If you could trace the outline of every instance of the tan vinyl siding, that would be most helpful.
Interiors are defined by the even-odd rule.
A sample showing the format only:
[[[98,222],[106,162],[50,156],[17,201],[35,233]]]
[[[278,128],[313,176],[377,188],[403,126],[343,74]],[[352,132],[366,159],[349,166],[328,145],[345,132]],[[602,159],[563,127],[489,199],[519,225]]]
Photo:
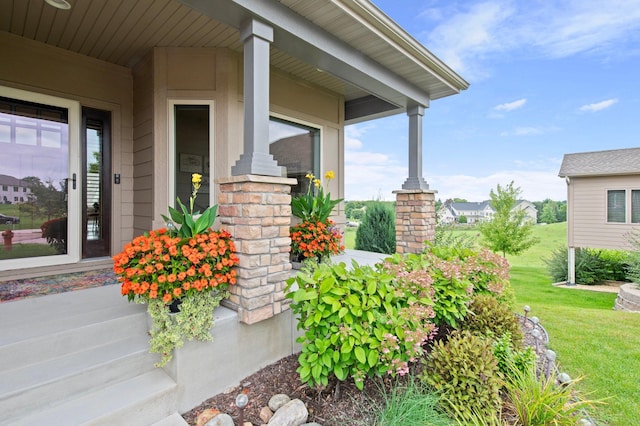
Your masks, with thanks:
[[[570,234],[569,245],[575,247],[585,247],[615,249],[629,249],[626,234],[640,225],[631,223],[631,190],[640,189],[640,174],[630,176],[590,177],[573,177],[570,182],[569,207],[572,226],[569,230]],[[607,190],[626,190],[626,223],[607,223]]]
[[[134,215],[134,234],[139,235],[151,229],[153,198],[153,151],[154,139],[153,130],[154,120],[153,95],[154,91],[153,82],[152,54],[148,54],[133,70],[134,84],[134,147],[132,156],[134,203],[133,209]]]

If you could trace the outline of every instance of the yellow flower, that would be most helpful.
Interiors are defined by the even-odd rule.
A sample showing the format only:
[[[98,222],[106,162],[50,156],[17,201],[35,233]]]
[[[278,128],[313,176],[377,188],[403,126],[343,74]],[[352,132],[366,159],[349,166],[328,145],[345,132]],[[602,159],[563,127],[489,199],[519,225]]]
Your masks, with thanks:
[[[193,173],[192,176],[192,183],[194,188],[194,192],[193,195],[194,197],[201,186],[202,176],[202,175],[197,173]]]
[[[330,180],[335,178],[335,175],[333,171],[331,170],[326,172],[325,177],[328,180]]]
[[[306,174],[305,178],[306,178],[310,180],[314,180],[315,178],[315,176],[313,174],[309,173],[307,174]]]
[[[321,181],[318,179],[314,179],[313,181],[313,185],[314,184],[316,188],[320,188],[321,186]]]

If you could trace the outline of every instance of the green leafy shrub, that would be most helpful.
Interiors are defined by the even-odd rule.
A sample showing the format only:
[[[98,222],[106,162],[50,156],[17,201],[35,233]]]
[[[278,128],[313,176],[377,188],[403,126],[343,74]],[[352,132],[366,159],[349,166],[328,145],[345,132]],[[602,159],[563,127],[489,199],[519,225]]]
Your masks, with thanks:
[[[493,345],[494,355],[498,362],[498,368],[505,378],[514,372],[525,372],[536,365],[537,358],[533,348],[529,346],[523,349],[518,349],[513,347],[510,333],[508,332],[499,337],[494,339]]]
[[[342,381],[351,376],[358,388],[363,389],[365,377],[388,373],[404,375],[408,372],[408,363],[423,354],[423,344],[432,338],[434,331],[432,301],[433,293],[428,276],[422,272],[397,277],[386,272],[380,267],[359,266],[355,261],[349,270],[343,262],[337,265],[322,264],[287,280],[286,296],[292,300],[292,311],[299,316],[298,328],[306,331],[297,341],[302,344],[298,371],[301,381],[310,385],[327,385],[330,375]]]
[[[589,285],[607,280],[621,280],[625,279],[629,267],[630,259],[624,252],[609,250],[599,250],[584,248],[575,248],[575,263],[576,283]],[[565,247],[554,250],[549,259],[545,259],[548,271],[554,281],[559,282],[568,281],[568,249]]]
[[[395,215],[392,209],[381,203],[377,202],[371,204],[367,207],[366,212],[356,232],[355,249],[390,254],[395,253],[396,246],[395,229]]]
[[[472,235],[468,233],[460,233],[454,232],[454,224],[444,224],[440,223],[436,225],[434,232],[434,237],[433,242],[429,243],[433,246],[446,247],[473,248],[476,244],[476,238]]]
[[[422,254],[411,254],[401,255],[397,254],[385,260],[384,268],[392,275],[401,276],[409,274],[424,273],[428,278],[434,290],[434,301],[433,310],[435,314],[434,321],[438,326],[447,325],[455,328],[459,321],[465,317],[468,309],[468,303],[471,299],[472,287],[471,283],[461,272],[461,261],[449,261],[440,259],[431,253],[426,252]]]
[[[486,294],[479,294],[474,297],[469,306],[469,311],[461,324],[461,328],[475,334],[490,337],[495,336],[499,338],[508,333],[513,347],[518,349],[522,344],[523,334],[518,320],[507,304],[501,303],[493,296]]]
[[[500,411],[501,405],[500,391],[501,383],[498,372],[498,363],[493,353],[491,340],[474,335],[467,331],[454,331],[446,343],[442,341],[435,342],[432,350],[425,362],[425,369],[421,376],[422,381],[434,388],[440,395],[448,410],[459,421],[472,421],[479,417],[492,418]]]
[[[584,399],[575,386],[579,379],[563,385],[557,385],[555,372],[547,378],[543,375],[538,377],[534,366],[522,371],[514,368],[508,376],[506,383],[507,396],[518,418],[520,424],[524,426],[575,426],[579,419],[578,415],[584,410],[600,402]]]

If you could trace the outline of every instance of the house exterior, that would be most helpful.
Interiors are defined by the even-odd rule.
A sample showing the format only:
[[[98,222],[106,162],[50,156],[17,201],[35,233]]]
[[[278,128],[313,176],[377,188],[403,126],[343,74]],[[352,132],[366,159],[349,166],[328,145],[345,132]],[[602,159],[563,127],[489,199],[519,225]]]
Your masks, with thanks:
[[[131,387],[166,384],[170,396],[131,413],[190,409],[215,392],[225,390],[244,376],[294,351],[295,323],[284,297],[285,279],[291,275],[289,226],[291,194],[305,191],[300,176],[310,172],[320,176],[332,169],[337,177],[328,184],[330,193],[344,199],[344,125],[400,113],[407,114],[407,179],[396,192],[397,252],[420,251],[435,227],[435,197],[422,173],[422,120],[432,101],[461,92],[469,84],[367,0],[327,0],[310,2],[295,0],[9,0],[0,3],[0,173],[21,180],[27,179],[50,196],[41,216],[58,219],[66,225],[64,249],[43,256],[26,254],[17,259],[0,258],[0,281],[112,267],[111,257],[135,236],[165,226],[162,216],[178,197],[185,201],[191,192],[191,173],[204,175],[196,209],[218,204],[218,225],[233,234],[239,259],[238,281],[224,307],[216,311],[215,344],[189,345],[161,372],[145,373],[134,385],[123,387],[82,407],[101,406]],[[58,309],[22,302],[0,303],[0,311],[17,318],[47,318],[32,327],[59,326],[62,330],[45,330],[37,342],[12,343],[9,359],[31,360],[26,354],[41,353],[39,361],[55,374],[55,360],[70,354],[50,354],[51,346],[85,350],[92,337],[114,335],[102,328],[87,335],[65,329],[80,324],[78,310],[91,321],[105,323],[100,317],[118,309],[138,319],[108,319],[126,324],[127,340],[146,339],[143,306],[128,305],[115,287],[74,292]],[[28,384],[37,394],[20,393],[21,402],[0,395],[0,408],[12,411],[5,419],[36,408],[28,404],[47,398],[40,406],[59,403],[61,390],[109,388],[104,380],[119,380],[118,369],[109,368],[107,373],[84,379],[84,371],[72,385]],[[12,340],[37,333],[17,320],[5,327]],[[15,233],[40,227],[36,219],[10,227]],[[345,226],[343,203],[333,213],[337,225]],[[95,356],[74,354],[76,367]],[[111,419],[91,424],[125,424]],[[24,424],[38,424],[35,417]]]
[[[468,224],[480,223],[481,222],[490,221],[495,213],[495,211],[488,200],[480,202],[445,202],[442,206],[438,214],[440,223],[450,224],[457,223],[462,215],[466,218]],[[516,205],[512,210],[524,210],[528,221],[536,224],[537,218],[537,209],[531,202],[524,200],[518,200]]]
[[[627,235],[640,225],[640,148],[625,149],[565,154],[559,173],[560,177],[565,179],[567,186],[567,244],[569,256],[569,283],[575,283],[575,248],[595,248],[629,250]]]
[[[4,204],[23,203],[29,200],[29,196],[31,195],[31,189],[27,183],[14,177],[0,174],[0,203]]]

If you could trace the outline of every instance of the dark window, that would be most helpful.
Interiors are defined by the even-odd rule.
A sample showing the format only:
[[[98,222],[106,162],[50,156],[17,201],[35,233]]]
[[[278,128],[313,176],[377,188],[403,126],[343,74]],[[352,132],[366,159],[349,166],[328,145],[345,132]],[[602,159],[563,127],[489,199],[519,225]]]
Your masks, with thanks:
[[[304,177],[310,173],[321,179],[320,172],[320,133],[319,129],[276,118],[270,117],[269,138],[270,144],[269,151],[278,164],[286,168],[287,178],[296,178],[298,182],[291,192],[292,196],[303,194],[308,190],[309,180]]]

